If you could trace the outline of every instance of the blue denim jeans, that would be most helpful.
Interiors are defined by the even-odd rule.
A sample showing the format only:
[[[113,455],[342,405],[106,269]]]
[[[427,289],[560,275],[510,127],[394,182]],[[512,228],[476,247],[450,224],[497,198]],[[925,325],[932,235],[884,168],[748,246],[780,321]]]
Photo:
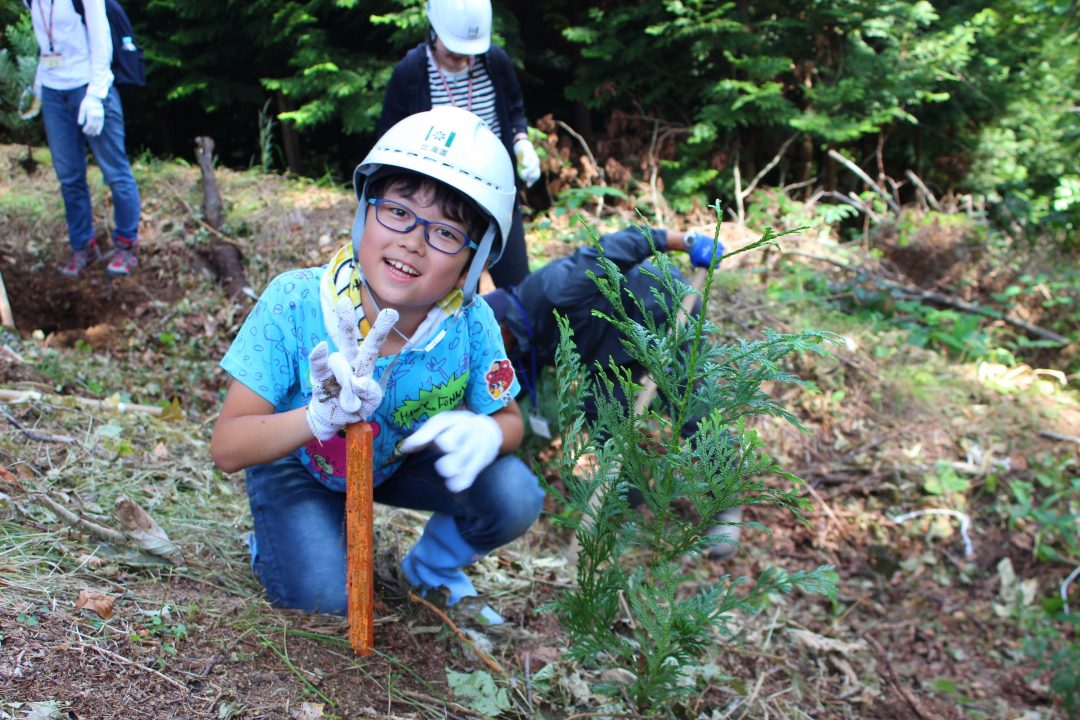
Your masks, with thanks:
[[[107,184],[113,192],[115,235],[136,242],[141,209],[139,192],[126,154],[123,110],[118,92],[114,86],[104,101],[105,121],[101,134],[94,137],[86,136],[77,121],[79,107],[87,91],[85,86],[70,90],[58,90],[42,87],[42,114],[54,168],[61,186],[70,243],[73,250],[80,250],[95,236],[89,188],[86,177],[87,169],[86,146],[90,148]]]
[[[335,614],[346,613],[346,546],[344,534],[345,495],[320,484],[294,455],[290,455],[275,462],[251,467],[246,471],[246,484],[255,530],[252,565],[272,605]],[[452,515],[462,538],[483,554],[522,536],[537,519],[545,496],[530,468],[516,456],[504,454],[480,473],[472,487],[458,494],[449,493],[433,464],[442,454],[435,450],[425,450],[409,456],[394,475],[373,490],[375,503]]]

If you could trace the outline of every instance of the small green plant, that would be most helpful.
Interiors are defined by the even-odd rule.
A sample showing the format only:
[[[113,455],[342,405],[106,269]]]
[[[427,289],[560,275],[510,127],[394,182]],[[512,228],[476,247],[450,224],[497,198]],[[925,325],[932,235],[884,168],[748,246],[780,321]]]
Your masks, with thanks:
[[[1074,473],[1075,461],[1070,455],[1059,459],[1047,455],[1031,458],[1032,480],[1016,479],[1008,482],[1013,501],[1007,506],[1010,526],[1014,528],[1032,529],[1035,539],[1033,555],[1040,561],[1057,561],[1074,565],[1080,561],[1080,478]]]
[[[717,512],[744,504],[772,504],[799,513],[806,503],[794,492],[766,485],[764,476],[796,481],[769,458],[763,440],[743,423],[748,416],[766,414],[798,421],[761,388],[765,381],[807,384],[781,369],[781,360],[790,353],[824,352],[831,335],[814,331],[792,334],[766,333],[765,340],[718,346],[706,318],[711,279],[706,284],[701,312],[684,323],[678,321],[683,298],[692,291],[676,277],[672,263],[662,252],[652,258],[667,321],[658,323],[625,288],[618,266],[601,257],[602,277],[592,276],[613,309],[612,316],[598,315],[619,328],[627,351],[657,382],[657,402],[639,413],[631,402],[641,388],[627,367],[583,367],[566,318],[560,318],[561,338],[556,357],[562,449],[559,474],[566,491],[551,487],[562,506],[572,509],[553,518],[573,528],[580,546],[576,587],[559,595],[553,608],[571,639],[569,658],[616,671],[616,680],[597,684],[596,691],[623,698],[640,714],[663,715],[693,687],[684,676],[713,643],[714,628],[724,632],[732,610],[753,611],[770,594],[801,589],[833,594],[835,576],[828,567],[791,573],[770,567],[755,579],[725,577],[704,589],[690,590],[681,562],[685,556],[703,553],[713,541],[705,534]],[[586,395],[592,395],[598,410],[595,423],[585,421],[581,408]],[[633,509],[627,498],[632,488],[643,496],[647,510]],[[697,419],[693,436],[684,442],[679,432]],[[772,242],[777,236],[770,231],[747,250]],[[672,504],[678,498],[695,510],[681,513]],[[636,305],[644,323],[634,320],[627,308]]]
[[[166,657],[176,655],[177,651],[176,646],[188,637],[188,629],[186,624],[182,621],[176,608],[167,604],[159,610],[141,612],[145,617],[143,632],[131,635],[131,641],[140,642],[148,638],[159,640],[162,656],[158,658],[158,666],[164,666]]]
[[[1080,479],[1076,473],[1076,462],[1070,455],[1059,458],[1046,454],[1029,458],[1031,479],[1011,479],[1008,484],[1012,500],[1005,507],[1011,528],[1030,531],[1034,534],[1033,555],[1039,562],[1055,562],[1066,568],[1075,568],[1080,561]],[[1021,612],[1019,619],[1025,631],[1024,653],[1039,662],[1039,671],[1049,672],[1051,690],[1058,698],[1070,718],[1080,711],[1080,613],[1066,613],[1061,597],[1055,597]]]

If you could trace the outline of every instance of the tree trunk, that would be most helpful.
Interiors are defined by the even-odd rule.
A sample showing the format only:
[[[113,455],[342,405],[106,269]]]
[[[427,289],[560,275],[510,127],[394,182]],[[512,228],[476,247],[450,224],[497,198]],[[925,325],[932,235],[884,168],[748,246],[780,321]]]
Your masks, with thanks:
[[[289,171],[297,175],[303,175],[303,170],[298,135],[292,122],[279,120],[277,124],[281,127],[283,148],[287,166]],[[289,100],[279,91],[275,96],[278,113],[288,112],[293,109]]]
[[[249,285],[244,272],[240,250],[233,244],[221,238],[221,229],[223,222],[223,204],[213,168],[213,157],[214,143],[211,137],[201,136],[195,139],[197,161],[202,175],[203,187],[203,196],[202,211],[207,225],[215,231],[210,238],[210,260],[218,275],[220,281],[230,299],[235,299],[249,291]]]

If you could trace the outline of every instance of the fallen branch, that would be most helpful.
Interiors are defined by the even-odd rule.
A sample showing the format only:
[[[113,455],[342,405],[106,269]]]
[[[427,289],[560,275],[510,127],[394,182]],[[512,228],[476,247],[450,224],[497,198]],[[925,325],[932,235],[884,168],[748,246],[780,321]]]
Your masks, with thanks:
[[[1024,331],[1032,336],[1058,343],[1063,347],[1072,344],[1070,340],[1052,331],[1012,317],[1000,312],[942,294],[878,277],[864,269],[850,266],[831,258],[798,251],[788,250],[783,254],[798,256],[830,264],[844,270],[865,278],[885,289],[903,293],[910,299],[924,301],[954,308],[965,312],[999,320]]]
[[[162,407],[121,402],[108,399],[100,400],[75,396],[44,394],[35,390],[10,390],[0,389],[0,402],[15,404],[32,401],[47,401],[63,405],[62,400],[70,400],[80,405],[93,408],[110,409],[120,412],[136,412],[154,415],[160,415],[164,412]]]
[[[124,534],[116,530],[99,524],[78,515],[61,505],[44,493],[32,493],[31,498],[38,498],[55,514],[68,524],[100,540],[115,544],[123,544],[126,540]]]
[[[408,599],[413,602],[425,606],[435,614],[454,632],[456,636],[474,652],[491,670],[505,677],[506,671],[480,648],[450,619],[448,615],[429,601],[413,592],[408,592]]]
[[[1080,437],[1059,433],[1055,431],[1044,429],[1045,430],[1040,430],[1039,435],[1049,439],[1064,442],[1069,442],[1077,444],[1080,444]]]
[[[425,709],[435,708],[439,705],[443,705],[458,712],[475,717],[484,718],[489,718],[490,716],[477,711],[449,700],[436,698],[432,696],[418,691],[395,687],[394,692],[398,693],[403,697],[415,699],[425,703]],[[394,720],[395,716],[382,716],[378,716],[387,720]]]
[[[25,427],[12,416],[8,413],[4,411],[0,411],[4,418],[17,429],[30,439],[39,442],[54,442],[66,444],[71,444],[76,442],[74,438],[66,435],[55,435],[44,433],[40,433]]]
[[[936,716],[927,712],[918,700],[907,687],[902,684],[898,674],[892,665],[885,650],[873,636],[868,634],[864,636],[868,643],[883,663],[885,671],[885,680],[896,693],[912,710],[921,720],[935,720]]]
[[[833,149],[828,149],[828,156],[841,163],[861,179],[883,198],[890,209],[897,215],[901,214],[901,209],[896,203],[892,196],[882,188],[866,173],[857,165]]]
[[[925,198],[930,207],[936,211],[941,212],[942,206],[933,194],[923,182],[912,170],[908,169],[905,174],[920,191]]]
[[[79,642],[56,645],[53,649],[69,649],[88,648],[108,658],[126,665],[132,666],[156,676],[171,685],[185,693],[189,692],[189,688],[178,681],[156,670],[118,654],[92,644]]]

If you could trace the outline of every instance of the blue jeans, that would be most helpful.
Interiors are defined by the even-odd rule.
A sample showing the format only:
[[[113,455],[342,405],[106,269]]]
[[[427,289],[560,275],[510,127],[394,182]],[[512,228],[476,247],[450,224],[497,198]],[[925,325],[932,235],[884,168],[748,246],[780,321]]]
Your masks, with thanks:
[[[139,192],[126,154],[123,110],[118,92],[113,86],[104,102],[105,120],[101,134],[94,137],[86,136],[77,121],[79,107],[86,93],[86,86],[70,90],[58,90],[42,87],[42,114],[54,168],[61,186],[70,243],[73,250],[80,250],[95,236],[89,189],[86,178],[87,169],[86,144],[90,148],[113,195],[115,235],[136,243],[141,209]]]
[[[345,494],[331,490],[316,480],[294,455],[270,463],[247,468],[246,484],[255,530],[253,568],[273,605],[334,614],[346,613],[346,546],[344,534]],[[409,456],[394,475],[373,490],[375,503],[452,515],[461,536],[473,547],[484,554],[523,535],[538,518],[545,497],[533,472],[515,455],[502,455],[480,473],[472,487],[458,494],[449,493],[433,464],[442,454],[436,450],[425,450]]]

